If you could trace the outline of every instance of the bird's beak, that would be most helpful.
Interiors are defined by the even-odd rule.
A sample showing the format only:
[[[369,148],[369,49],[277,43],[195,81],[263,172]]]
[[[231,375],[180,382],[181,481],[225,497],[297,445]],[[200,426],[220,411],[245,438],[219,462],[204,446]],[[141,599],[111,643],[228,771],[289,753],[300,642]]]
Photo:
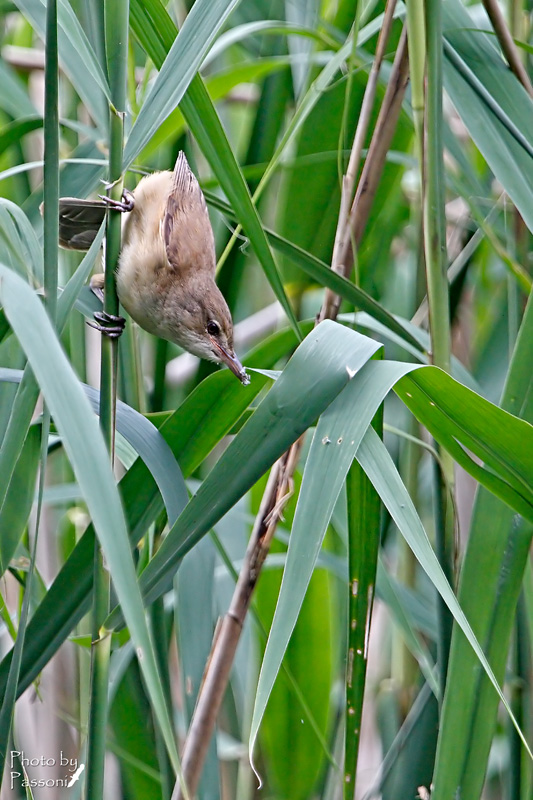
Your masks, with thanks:
[[[243,385],[246,385],[250,383],[250,379],[241,363],[233,351],[229,351],[224,348],[216,341],[214,337],[210,337],[213,347],[219,356],[221,361],[226,364],[233,374],[240,380]]]

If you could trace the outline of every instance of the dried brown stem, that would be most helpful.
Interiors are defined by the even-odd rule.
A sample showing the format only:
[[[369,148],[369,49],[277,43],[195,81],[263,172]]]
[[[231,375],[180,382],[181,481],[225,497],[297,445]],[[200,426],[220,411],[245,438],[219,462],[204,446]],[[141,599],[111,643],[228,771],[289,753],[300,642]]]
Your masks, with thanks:
[[[340,255],[345,251],[346,243],[350,238],[349,211],[353,197],[355,184],[360,164],[362,152],[369,126],[377,89],[381,68],[394,18],[394,12],[396,5],[396,0],[388,0],[384,15],[383,22],[378,39],[375,56],[366,86],[360,113],[354,137],[347,170],[342,182],[340,210],[333,252],[331,268],[336,272],[344,275],[344,268]],[[320,320],[328,318],[334,319],[336,315],[334,311],[338,298],[331,290],[327,289],[320,315]]]
[[[345,237],[342,250],[338,254],[338,271],[348,277],[354,261],[354,249],[360,245],[378,185],[385,163],[387,153],[395,131],[409,77],[407,46],[407,33],[404,27],[397,50],[390,78],[381,108],[353,203],[350,211],[348,231],[350,235]],[[334,296],[332,301],[324,305],[319,319],[336,319],[341,301],[340,296]]]
[[[483,0],[483,4],[488,15],[505,57],[511,70],[522,84],[530,96],[533,96],[533,88],[527,72],[520,58],[519,53],[512,36],[507,26],[502,12],[498,4],[497,0]]]
[[[267,554],[285,503],[292,490],[292,476],[298,460],[302,442],[301,438],[276,462],[271,471],[251,536],[230,607],[223,620],[214,641],[205,676],[186,741],[182,757],[182,770],[191,798],[195,795],[211,737],[230,673],[241,633],[254,589]],[[171,800],[183,800],[182,788],[177,781]]]
[[[292,477],[298,461],[303,439],[298,439],[272,468],[229,610],[219,628],[212,647],[204,680],[185,743],[182,758],[183,775],[191,798],[195,795],[212,733],[227,684],[243,625],[257,581],[285,503],[292,492]],[[348,219],[350,232],[340,254],[344,273],[348,257],[350,268],[353,258],[351,240],[360,241],[382,171],[387,151],[398,119],[408,79],[406,34],[404,29],[389,82],[355,198]],[[177,782],[171,800],[184,800],[181,788]],[[339,305],[332,310],[329,318],[335,318]],[[358,159],[354,155],[349,162],[356,165]],[[356,133],[353,146],[358,145]],[[321,312],[319,319],[325,318]],[[384,48],[386,40],[382,38]]]

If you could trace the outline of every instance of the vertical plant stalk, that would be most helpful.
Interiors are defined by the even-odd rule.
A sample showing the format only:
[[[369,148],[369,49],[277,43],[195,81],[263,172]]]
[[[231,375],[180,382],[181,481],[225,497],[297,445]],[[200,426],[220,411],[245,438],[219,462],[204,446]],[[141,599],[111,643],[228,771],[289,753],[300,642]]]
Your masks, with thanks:
[[[425,0],[427,48],[427,69],[423,177],[423,230],[432,357],[433,364],[450,373],[451,353],[451,343],[446,243],[445,188],[442,133],[443,125],[443,111],[442,107],[443,89],[442,79],[443,45],[441,0]],[[455,524],[453,503],[454,487],[454,469],[453,460],[445,451],[441,451],[442,467],[436,464],[436,543],[439,560],[450,583],[454,585],[453,575]],[[442,695],[444,691],[452,628],[452,617],[444,603],[439,599],[439,664]]]
[[[47,5],[46,33],[45,94],[44,143],[44,286],[45,304],[49,315],[54,324],[56,320],[58,283],[59,200],[59,121],[58,98],[58,53],[57,30],[57,0],[51,0]]]
[[[424,0],[407,0],[406,4],[407,14],[407,25],[409,49],[409,66],[411,85],[411,97],[417,153],[420,170],[422,174],[424,159],[424,124],[425,90],[426,52],[426,32]]]
[[[394,12],[396,5],[396,0],[388,0],[384,14],[383,23],[379,34],[375,55],[370,72],[353,141],[347,170],[342,182],[339,217],[333,251],[331,268],[338,273],[344,275],[346,271],[345,266],[340,259],[346,248],[346,243],[350,236],[349,211],[353,197],[355,184],[360,165],[361,157],[371,119],[381,68],[394,18]],[[325,319],[335,319],[342,299],[327,288],[325,295],[320,318]]]
[[[348,646],[346,672],[344,773],[343,790],[344,800],[352,800],[355,796],[356,778],[365,682],[367,669],[368,645],[375,587],[378,554],[380,541],[380,523],[381,501],[379,496],[358,462],[354,461],[347,475],[348,522],[348,567],[349,571],[348,634]],[[376,425],[382,434],[382,412],[377,412]]]
[[[444,175],[442,129],[443,116],[442,107],[442,62],[443,58],[441,0],[426,0],[427,66],[427,76],[424,161],[423,166],[423,222],[432,354],[433,363],[446,371],[450,372],[450,340],[449,297],[446,257],[445,182]]]
[[[91,800],[103,799],[108,703],[109,664],[112,635],[102,627],[109,613],[110,599],[110,577],[97,542],[95,542],[94,569],[94,594],[92,624],[91,677],[86,789]],[[129,9],[129,0],[106,0],[104,9],[107,64],[111,93],[109,140],[109,192],[112,199],[120,201],[122,194],[123,121],[126,103]],[[118,341],[102,334],[101,340],[100,419],[101,428],[113,463],[114,457],[117,371]],[[106,223],[104,311],[112,315],[118,315],[119,305],[115,282],[115,270],[121,246],[121,216],[108,210]]]
[[[242,628],[261,569],[268,552],[282,509],[292,485],[292,476],[297,464],[302,444],[302,438],[291,446],[272,468],[250,539],[230,608],[216,634],[206,669],[205,677],[184,746],[182,761],[184,781],[191,796],[195,794],[208,746],[227,684]],[[402,35],[370,148],[350,215],[351,236],[354,236],[354,224],[357,232],[356,241],[362,235],[382,171],[387,151],[397,123],[408,80],[406,30]],[[177,782],[171,800],[182,800],[182,789]],[[351,248],[351,237],[347,238],[347,248]]]
[[[393,680],[400,689],[399,697],[402,709],[407,713],[407,704],[416,688],[420,671],[418,663],[402,636],[396,630],[393,634],[391,665],[391,676]],[[401,462],[400,471],[405,485],[414,505],[418,508],[418,472],[420,463],[421,447],[411,439],[405,439],[404,444],[404,449],[400,456]],[[402,585],[414,590],[416,588],[417,562],[412,551],[402,536],[397,543],[398,547],[398,558],[397,577]],[[417,439],[420,435],[420,427],[415,417],[410,417],[408,434]]]
[[[518,724],[523,731],[524,728],[525,713],[528,703],[528,688],[531,659],[529,651],[531,643],[528,639],[526,621],[526,612],[523,594],[518,602],[511,655],[514,677],[511,687],[511,708]],[[522,792],[523,773],[523,750],[522,743],[514,726],[509,723],[510,754],[508,800],[520,800],[526,792]]]
[[[172,709],[171,679],[169,670],[168,659],[169,634],[166,621],[163,597],[159,597],[151,606],[150,613],[151,623],[159,673],[167,707]],[[174,774],[171,761],[166,748],[164,736],[154,714],[155,740],[155,747],[161,782],[161,794],[162,800],[168,800],[171,795],[174,783]]]
[[[58,44],[57,33],[57,0],[48,0],[46,11],[45,101],[44,128],[44,299],[49,316],[55,325],[56,319],[58,282],[59,176]],[[29,569],[27,575],[17,634],[5,690],[0,709],[0,785],[2,780],[11,732],[30,605],[33,591],[37,546],[41,515],[50,422],[50,413],[45,406],[41,431],[41,468],[34,540],[31,549]],[[32,371],[27,366],[25,372],[29,403],[25,405],[28,412],[35,406],[38,390]],[[12,474],[4,477],[6,494]],[[17,418],[21,430],[27,434],[27,427]],[[19,441],[21,449],[25,442]],[[18,397],[23,399],[23,394],[19,393]]]

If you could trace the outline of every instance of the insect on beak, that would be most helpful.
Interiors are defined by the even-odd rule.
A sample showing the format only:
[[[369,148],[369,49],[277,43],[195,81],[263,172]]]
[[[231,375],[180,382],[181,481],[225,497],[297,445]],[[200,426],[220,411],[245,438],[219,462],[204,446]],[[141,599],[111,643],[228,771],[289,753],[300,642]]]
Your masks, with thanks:
[[[222,362],[226,364],[233,374],[240,380],[243,385],[247,385],[250,383],[250,379],[241,363],[233,351],[228,351],[219,344],[214,337],[209,337],[214,348],[218,354]]]

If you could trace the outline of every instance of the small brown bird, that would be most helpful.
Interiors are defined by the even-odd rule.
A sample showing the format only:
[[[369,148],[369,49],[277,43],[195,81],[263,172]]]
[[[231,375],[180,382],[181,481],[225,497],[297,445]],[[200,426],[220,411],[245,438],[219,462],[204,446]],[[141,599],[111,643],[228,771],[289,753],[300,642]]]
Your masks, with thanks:
[[[232,319],[226,302],[215,281],[216,256],[213,233],[204,196],[183,152],[179,152],[174,171],[158,172],[143,178],[133,193],[125,192],[123,204],[104,199],[100,202],[61,198],[60,203],[60,244],[71,249],[88,249],[104,216],[106,205],[126,212],[122,230],[122,247],[116,275],[118,297],[121,303],[135,321],[148,332],[177,344],[193,354],[208,360],[225,363],[244,385],[249,382],[249,377],[234,352]],[[109,329],[112,335],[120,335],[120,326],[116,317],[111,320],[97,313],[98,329],[105,333],[110,321],[116,324]],[[93,289],[103,289],[104,274],[92,276],[91,283]]]

